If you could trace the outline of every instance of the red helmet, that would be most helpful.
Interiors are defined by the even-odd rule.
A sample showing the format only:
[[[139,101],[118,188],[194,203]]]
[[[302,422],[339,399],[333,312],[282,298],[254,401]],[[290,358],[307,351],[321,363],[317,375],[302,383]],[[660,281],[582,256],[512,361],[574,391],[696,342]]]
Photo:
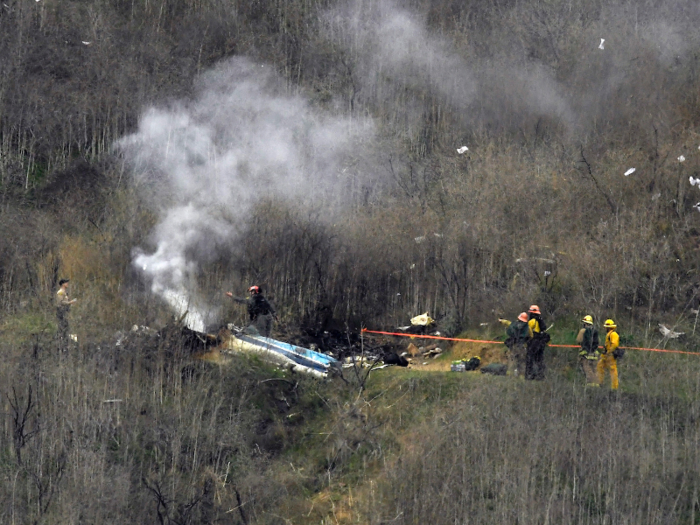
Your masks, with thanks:
[[[525,322],[528,322],[529,318],[527,313],[526,312],[522,312],[518,317],[518,320]]]
[[[541,312],[538,306],[539,305],[532,304],[529,309],[529,313],[538,314],[536,315],[541,315]]]
[[[252,294],[258,294],[260,291],[259,287],[255,285],[254,285],[249,288],[248,292]]]

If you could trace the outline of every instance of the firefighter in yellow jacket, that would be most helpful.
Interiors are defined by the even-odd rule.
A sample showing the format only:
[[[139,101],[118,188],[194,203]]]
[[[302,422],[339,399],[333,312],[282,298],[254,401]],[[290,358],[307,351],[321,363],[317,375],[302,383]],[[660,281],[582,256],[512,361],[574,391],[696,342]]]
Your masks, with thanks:
[[[606,336],[603,351],[597,365],[598,383],[602,386],[604,380],[606,368],[610,370],[611,382],[611,386],[612,390],[617,390],[619,385],[618,380],[617,359],[619,355],[619,334],[615,331],[616,325],[612,319],[607,319],[604,324],[606,331]]]

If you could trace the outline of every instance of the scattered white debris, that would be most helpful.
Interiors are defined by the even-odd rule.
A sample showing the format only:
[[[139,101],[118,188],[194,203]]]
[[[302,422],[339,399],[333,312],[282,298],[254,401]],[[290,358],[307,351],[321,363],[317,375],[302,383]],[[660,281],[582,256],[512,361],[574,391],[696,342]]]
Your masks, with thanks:
[[[424,312],[426,313],[413,317],[411,320],[411,324],[415,326],[428,326],[435,321],[430,317],[428,312]]]
[[[700,210],[700,202],[699,202],[693,206],[694,208],[698,209],[699,212]]]
[[[425,236],[414,237],[414,241],[419,244],[425,241]]]
[[[692,176],[690,176],[689,179],[691,186],[696,186],[700,187],[700,178],[695,178]]]
[[[664,325],[659,323],[659,330],[665,339],[676,339],[685,334],[683,333],[685,332],[676,332],[670,329]]]
[[[544,276],[547,277],[550,275],[551,275],[551,271],[546,270],[545,272],[544,270]]]
[[[677,160],[681,163],[683,162],[687,159],[682,155],[677,158]]]
[[[458,154],[463,154],[468,151],[468,147],[467,146],[463,146],[457,149]]]
[[[599,49],[604,50],[604,45],[605,39],[601,38],[601,41],[598,47]]]
[[[629,176],[630,175],[636,171],[636,168],[629,168],[624,174],[625,176]]]
[[[72,341],[77,342],[78,342],[78,338],[76,334],[70,334],[69,337]]]
[[[485,322],[481,323],[480,322],[480,326],[487,326],[491,323]]]
[[[82,41],[82,45],[83,44],[87,46],[91,44],[91,42],[89,41]]]
[[[413,265],[412,263],[410,267],[411,271],[413,269],[415,269],[416,265],[414,262]]]
[[[659,199],[661,195],[661,193],[658,193],[652,196],[652,201],[655,201]]]
[[[691,309],[690,311],[691,313],[696,315],[700,314],[700,310],[696,309]]]
[[[438,233],[434,233],[433,235],[438,238],[442,238],[445,236],[442,234]]]

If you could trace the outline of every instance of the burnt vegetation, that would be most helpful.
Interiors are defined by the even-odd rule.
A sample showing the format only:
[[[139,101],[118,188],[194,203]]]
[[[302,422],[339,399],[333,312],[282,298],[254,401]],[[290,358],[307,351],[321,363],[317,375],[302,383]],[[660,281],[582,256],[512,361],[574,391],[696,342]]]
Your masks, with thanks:
[[[427,310],[451,336],[538,303],[565,337],[581,315],[616,319],[628,344],[659,345],[658,322],[686,333],[676,347],[697,350],[700,295],[700,187],[689,184],[689,177],[700,178],[700,9],[695,1],[582,0],[351,2],[328,0],[38,0],[4,0],[0,4],[0,402],[0,523],[444,523],[696,523],[700,520],[698,440],[698,358],[629,356],[621,398],[583,390],[564,354],[555,354],[550,383],[522,386],[505,380],[369,373],[325,383],[284,375],[255,360],[237,359],[223,367],[190,359],[198,340],[171,329],[171,313],[132,265],[135,247],[155,248],[152,232],[161,211],[133,180],[115,142],[136,130],[145,107],[173,107],[195,96],[203,73],[231,58],[244,56],[277,72],[281,91],[303,97],[314,110],[359,122],[370,116],[376,130],[370,145],[347,158],[348,174],[333,174],[335,198],[302,204],[270,193],[255,201],[243,221],[231,221],[237,241],[201,256],[196,279],[200,294],[221,311],[220,321],[244,325],[244,311],[225,301],[223,291],[260,283],[278,311],[280,335],[342,355],[349,347],[395,351],[360,339],[361,327],[389,328]],[[56,352],[53,295],[61,277],[70,277],[76,298],[70,321],[78,341],[66,356]]]

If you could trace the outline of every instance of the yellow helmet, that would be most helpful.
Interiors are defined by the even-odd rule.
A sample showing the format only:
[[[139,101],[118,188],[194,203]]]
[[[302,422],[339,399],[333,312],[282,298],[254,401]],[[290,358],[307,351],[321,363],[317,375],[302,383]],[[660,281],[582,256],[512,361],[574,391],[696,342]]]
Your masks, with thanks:
[[[616,326],[615,322],[611,319],[607,319],[604,324],[604,327],[609,328],[616,328]]]
[[[588,324],[593,324],[593,319],[591,315],[586,315],[582,320],[583,323]]]

